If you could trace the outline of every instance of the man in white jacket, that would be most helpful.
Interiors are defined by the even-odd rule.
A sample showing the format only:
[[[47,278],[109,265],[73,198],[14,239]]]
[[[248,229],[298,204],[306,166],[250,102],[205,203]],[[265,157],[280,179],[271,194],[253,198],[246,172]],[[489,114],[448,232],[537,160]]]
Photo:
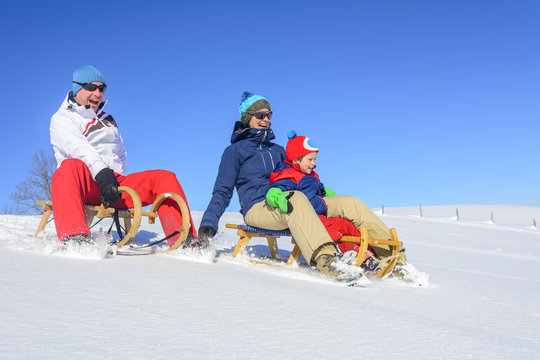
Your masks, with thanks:
[[[179,194],[187,202],[184,192],[174,173],[162,170],[154,170],[126,175],[126,153],[118,127],[113,117],[103,111],[105,104],[103,99],[106,88],[105,79],[100,71],[93,66],[87,65],[73,71],[73,90],[69,92],[59,109],[52,117],[50,127],[50,135],[58,168],[53,175],[51,188],[55,224],[58,236],[61,241],[87,241],[90,237],[90,231],[86,223],[84,204],[102,204],[123,208],[133,207],[130,196],[122,197],[118,190],[119,185],[133,188],[139,195],[144,206],[152,203],[157,196],[165,192],[173,192]],[[167,199],[157,211],[166,236],[181,228],[182,220],[181,213],[175,201]],[[191,239],[197,239],[195,228],[190,216],[190,231]],[[179,234],[168,239],[169,245],[173,245],[180,235]]]

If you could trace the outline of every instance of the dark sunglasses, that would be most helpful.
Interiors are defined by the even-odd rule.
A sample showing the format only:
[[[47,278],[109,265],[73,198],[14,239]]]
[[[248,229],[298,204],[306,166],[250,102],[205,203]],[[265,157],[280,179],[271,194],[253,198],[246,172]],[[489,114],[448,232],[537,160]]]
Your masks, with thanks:
[[[83,88],[88,91],[94,91],[98,88],[100,92],[104,93],[106,86],[105,84],[99,85],[94,84],[90,83],[81,83],[74,81],[72,82],[79,85]]]
[[[257,119],[261,120],[265,118],[266,117],[268,117],[269,121],[272,117],[272,111],[267,111],[269,112],[246,112],[246,113],[256,117]]]

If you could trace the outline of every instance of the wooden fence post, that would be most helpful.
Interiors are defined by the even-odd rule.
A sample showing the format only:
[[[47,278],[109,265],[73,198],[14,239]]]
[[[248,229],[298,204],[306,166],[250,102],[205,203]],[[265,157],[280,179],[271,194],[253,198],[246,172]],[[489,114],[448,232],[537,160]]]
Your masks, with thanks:
[[[382,205],[382,214],[384,214],[384,205]]]
[[[422,206],[421,203],[419,207],[420,211],[420,217],[423,217],[422,210]]]
[[[456,208],[456,219],[459,220],[459,215],[458,208]]]

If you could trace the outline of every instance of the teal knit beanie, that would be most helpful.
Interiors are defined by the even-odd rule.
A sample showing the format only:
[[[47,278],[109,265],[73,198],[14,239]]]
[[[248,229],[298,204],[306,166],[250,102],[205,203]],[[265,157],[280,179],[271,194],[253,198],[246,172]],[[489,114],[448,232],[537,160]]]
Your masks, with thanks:
[[[73,81],[81,83],[85,83],[100,82],[105,84],[105,79],[101,72],[93,66],[89,65],[85,65],[74,70],[73,75]],[[73,96],[75,96],[79,90],[81,90],[81,86],[73,82]]]
[[[262,109],[266,108],[271,111],[270,103],[263,97],[259,95],[254,94],[247,91],[244,91],[241,98],[241,102],[239,108],[239,113],[241,118],[241,122],[244,128],[247,127],[248,123],[252,116],[253,115],[245,114],[246,110],[247,111],[255,112]]]

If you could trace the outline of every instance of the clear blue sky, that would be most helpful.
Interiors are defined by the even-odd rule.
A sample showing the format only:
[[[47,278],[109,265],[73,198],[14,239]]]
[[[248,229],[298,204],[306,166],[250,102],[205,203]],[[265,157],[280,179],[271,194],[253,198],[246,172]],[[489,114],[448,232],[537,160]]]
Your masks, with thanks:
[[[458,1],[189,1],[20,1],[1,1],[0,19],[2,85],[0,95],[3,118],[4,167],[1,178],[0,206],[8,205],[16,184],[25,180],[32,155],[41,149],[49,150],[49,121],[71,87],[72,69],[90,63],[102,71],[107,81],[107,109],[119,124],[128,152],[128,172],[161,168],[176,171],[193,210],[206,210],[222,152],[229,142],[242,91],[247,90],[266,96],[275,112],[272,125],[279,143],[285,146],[289,129],[312,138],[320,149],[317,170],[323,182],[337,193],[358,196],[371,207],[448,204],[508,204],[540,206],[540,40],[540,1]],[[227,211],[239,209],[236,197]]]

